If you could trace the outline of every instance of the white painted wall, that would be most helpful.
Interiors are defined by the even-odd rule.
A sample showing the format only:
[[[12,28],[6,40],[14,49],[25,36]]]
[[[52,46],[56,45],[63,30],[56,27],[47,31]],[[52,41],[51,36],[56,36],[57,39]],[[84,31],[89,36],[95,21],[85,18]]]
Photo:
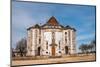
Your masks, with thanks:
[[[52,43],[52,33],[50,32],[44,32],[44,36],[43,47],[44,45],[43,50],[44,48],[43,54],[46,55],[51,55],[51,48],[50,44]],[[48,51],[46,48],[46,41],[48,41]],[[46,53],[47,51],[48,53],[49,54]]]
[[[50,43],[51,45],[52,43],[52,32],[44,32],[44,44],[43,44],[45,52],[44,50],[43,54],[46,55],[51,55],[52,54],[51,49]],[[62,32],[55,32],[55,43],[58,45],[54,48],[56,48],[56,54],[57,56],[62,54],[58,52],[61,51],[62,47]],[[48,51],[46,48],[46,41],[48,41]],[[59,51],[59,40],[60,42],[61,49]],[[46,54],[46,52],[47,51],[50,53]]]
[[[41,38],[41,44],[39,44],[39,29],[33,29],[32,30],[32,48],[31,55],[33,55],[33,56],[37,53],[35,52],[40,45],[41,47],[41,53],[40,51],[41,55],[47,55],[51,56],[52,54],[51,50],[51,46],[50,46],[52,43],[52,30],[46,30],[48,31],[44,30],[41,30],[41,36],[40,34]],[[54,55],[58,56],[64,54],[65,54],[65,46],[67,46],[71,49],[67,51],[71,52],[70,53],[70,54],[74,54],[75,52],[76,51],[72,49],[75,49],[73,48],[74,46],[72,45],[76,45],[72,42],[73,40],[72,39],[74,35],[73,34],[73,30],[66,30],[60,31],[56,30],[54,31],[55,33],[55,42],[57,45],[56,47],[55,45],[55,49],[56,53],[55,51],[56,54]],[[67,37],[67,43],[65,43],[65,32],[67,32],[66,36],[67,35],[66,39]],[[47,47],[46,42],[48,42],[48,49],[46,49],[46,45]],[[31,35],[31,31],[30,33],[29,31],[28,36]],[[60,50],[59,47],[59,40],[60,42]],[[70,35],[69,37],[69,33],[70,31]],[[30,43],[27,45],[31,45]],[[61,51],[61,53],[58,52]],[[70,37],[70,42],[69,40]],[[36,31],[37,30],[37,34]],[[37,35],[37,38],[36,36]],[[47,52],[49,53],[46,53]]]

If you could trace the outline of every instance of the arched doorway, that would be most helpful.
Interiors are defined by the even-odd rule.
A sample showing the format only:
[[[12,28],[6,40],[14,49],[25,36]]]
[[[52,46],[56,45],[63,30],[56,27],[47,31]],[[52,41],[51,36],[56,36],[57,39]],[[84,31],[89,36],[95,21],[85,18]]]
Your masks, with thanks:
[[[68,54],[68,46],[65,46],[65,54]]]
[[[52,56],[55,56],[55,46],[52,46]]]
[[[40,56],[40,51],[41,47],[38,47],[38,50],[37,55]]]

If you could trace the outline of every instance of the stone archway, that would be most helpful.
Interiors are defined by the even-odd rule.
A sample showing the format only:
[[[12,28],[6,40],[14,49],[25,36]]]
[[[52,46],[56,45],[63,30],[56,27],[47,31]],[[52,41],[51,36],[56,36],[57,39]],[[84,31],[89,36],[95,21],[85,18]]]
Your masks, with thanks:
[[[37,55],[40,56],[40,53],[41,47],[38,47]]]
[[[68,46],[65,46],[65,54],[68,54]]]

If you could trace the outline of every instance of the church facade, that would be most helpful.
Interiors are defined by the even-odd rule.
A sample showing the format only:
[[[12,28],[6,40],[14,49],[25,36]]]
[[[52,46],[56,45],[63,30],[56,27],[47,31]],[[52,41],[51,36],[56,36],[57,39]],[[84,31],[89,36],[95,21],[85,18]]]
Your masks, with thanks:
[[[44,25],[39,25],[37,24],[33,26],[28,28],[27,31],[28,32],[27,35],[27,55],[30,56],[46,56],[53,57],[57,56],[68,55],[75,54],[76,52],[76,30],[68,25],[66,26],[61,25],[56,19],[56,18],[52,16]]]

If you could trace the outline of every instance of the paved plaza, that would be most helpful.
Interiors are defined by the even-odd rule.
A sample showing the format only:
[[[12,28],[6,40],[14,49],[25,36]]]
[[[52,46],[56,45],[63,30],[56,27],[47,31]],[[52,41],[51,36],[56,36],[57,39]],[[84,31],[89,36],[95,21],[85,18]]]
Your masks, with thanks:
[[[76,62],[89,61],[95,61],[96,60],[95,55],[88,55],[84,56],[80,56],[70,57],[56,58],[43,59],[33,60],[13,60],[12,62],[12,66],[25,65],[30,65],[43,64],[48,64],[59,63],[63,63]]]

